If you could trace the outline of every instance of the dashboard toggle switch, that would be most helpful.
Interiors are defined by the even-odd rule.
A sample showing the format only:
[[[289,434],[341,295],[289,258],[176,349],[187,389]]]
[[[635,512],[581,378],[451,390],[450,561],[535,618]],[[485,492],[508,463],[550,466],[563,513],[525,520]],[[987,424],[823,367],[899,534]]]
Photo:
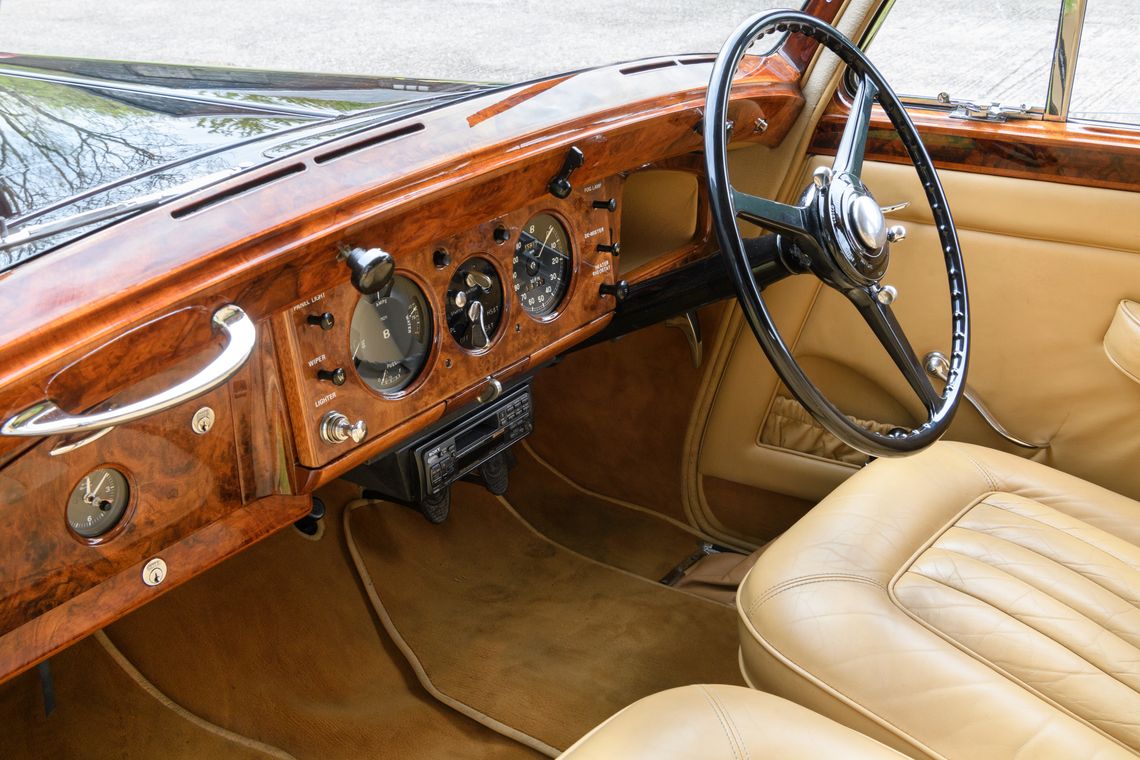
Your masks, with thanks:
[[[321,314],[317,314],[309,315],[306,320],[309,325],[321,327],[320,328],[325,331],[331,330],[335,324],[335,318],[332,313],[327,311]]]
[[[573,189],[569,179],[571,174],[584,164],[584,154],[578,147],[574,146],[567,151],[561,170],[548,182],[548,191],[557,198],[562,199],[568,198]]]
[[[319,380],[332,383],[333,385],[340,386],[344,385],[347,377],[346,372],[341,366],[331,370],[323,369],[318,369],[317,376]]]
[[[597,244],[597,251],[603,253],[609,253],[614,256],[620,256],[621,250],[621,246],[620,242],[614,242],[611,244]]]
[[[591,203],[593,209],[604,210],[611,213],[615,213],[617,204],[616,198],[611,198],[607,200],[596,200]]]
[[[360,443],[367,435],[367,424],[362,420],[352,423],[344,414],[334,411],[330,411],[324,415],[320,423],[319,430],[321,439],[330,444],[340,444],[350,439],[355,443]]]
[[[608,283],[603,283],[599,289],[599,295],[603,297],[610,296],[614,297],[616,301],[621,302],[628,296],[629,288],[627,281],[620,280],[612,284]]]

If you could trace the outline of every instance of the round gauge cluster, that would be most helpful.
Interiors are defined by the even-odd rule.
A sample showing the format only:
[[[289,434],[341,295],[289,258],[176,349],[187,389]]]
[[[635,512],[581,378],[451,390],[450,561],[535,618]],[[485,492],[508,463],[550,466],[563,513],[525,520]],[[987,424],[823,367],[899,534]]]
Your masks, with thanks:
[[[117,526],[125,515],[130,499],[129,485],[125,475],[118,470],[110,467],[101,467],[90,472],[76,484],[69,497],[66,509],[66,519],[71,529],[82,538],[93,539],[105,535]]]
[[[350,345],[353,363],[360,377],[373,389],[386,394],[396,393],[408,387],[419,375],[426,364],[432,348],[433,332],[431,312],[423,291],[408,278],[396,275],[389,291],[361,297],[354,311],[350,328]]]
[[[449,332],[461,346],[469,350],[481,350],[489,346],[498,329],[503,313],[503,286],[498,274],[491,262],[484,258],[475,257],[468,260],[458,267],[448,286],[446,315]]]
[[[564,225],[552,214],[541,213],[528,220],[520,232],[513,259],[513,271],[514,289],[524,311],[535,317],[546,316],[555,310],[561,302],[568,288],[572,253],[568,233]]]

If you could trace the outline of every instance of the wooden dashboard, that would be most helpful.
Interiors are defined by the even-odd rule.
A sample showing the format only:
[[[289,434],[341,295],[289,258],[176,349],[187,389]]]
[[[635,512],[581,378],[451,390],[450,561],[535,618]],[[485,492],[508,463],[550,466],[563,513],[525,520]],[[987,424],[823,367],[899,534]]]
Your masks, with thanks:
[[[127,403],[184,378],[217,356],[222,341],[209,324],[218,307],[235,303],[255,322],[257,338],[251,358],[224,386],[166,411],[122,426],[82,446],[76,438],[0,438],[0,494],[9,519],[0,531],[0,679],[11,676],[309,512],[312,490],[419,433],[448,412],[474,405],[488,383],[529,372],[604,328],[614,313],[614,297],[601,292],[620,268],[609,246],[620,242],[623,193],[631,175],[657,167],[700,174],[700,122],[711,57],[661,59],[580,73],[472,98],[300,153],[113,226],[0,275],[0,294],[11,307],[0,312],[0,410],[6,418],[46,398],[74,413]],[[397,273],[418,285],[433,316],[429,354],[414,382],[393,395],[376,392],[355,373],[349,326],[360,295],[352,286],[341,252],[352,247],[381,248],[394,258]],[[802,107],[796,58],[745,59],[731,106],[734,139],[775,145],[784,137]],[[511,287],[514,250],[522,224],[539,212],[561,219],[570,242],[569,286],[556,310],[538,319],[523,312]],[[465,350],[447,331],[448,285],[458,267],[476,255],[488,260],[507,289],[500,324],[487,347]],[[131,499],[117,527],[95,539],[84,539],[69,526],[63,507],[88,473],[106,466],[123,472]],[[635,279],[713,252],[704,203],[692,239],[628,276]],[[368,424],[363,440],[329,443],[318,433],[322,418],[331,409]],[[585,161],[569,177],[574,190],[563,200],[547,191],[571,147],[581,150]],[[156,558],[165,562],[165,576],[153,586],[143,571]],[[345,368],[344,383],[337,386],[316,373]],[[196,414],[208,406],[214,424],[199,430]],[[310,323],[309,316],[332,314],[329,330]]]

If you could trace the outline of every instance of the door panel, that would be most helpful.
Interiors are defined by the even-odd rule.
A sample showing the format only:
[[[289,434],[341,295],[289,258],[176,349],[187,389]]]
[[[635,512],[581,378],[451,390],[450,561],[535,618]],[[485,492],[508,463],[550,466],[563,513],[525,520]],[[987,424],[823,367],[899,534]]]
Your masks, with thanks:
[[[1140,386],[1115,367],[1104,352],[1103,339],[1121,299],[1140,300],[1140,193],[964,172],[940,171],[964,250],[972,310],[972,357],[967,381],[1000,421],[1022,439],[1051,441],[1050,448],[1036,453],[1007,444],[989,429],[975,410],[963,402],[948,437],[1028,456],[1135,498],[1140,496],[1140,481],[1134,469],[1140,449]],[[774,409],[787,411],[782,388],[737,310],[727,322],[705,387],[707,412],[694,419],[695,487],[689,488],[694,510],[716,513],[699,492],[700,478],[711,476],[818,501],[859,466],[766,443],[762,431]],[[768,291],[768,300],[784,335],[811,376],[845,412],[859,419],[904,424],[918,418],[922,408],[847,300],[805,275],[785,281]],[[949,351],[949,311],[946,278],[927,205],[912,167],[886,163],[867,163],[864,179],[882,205],[910,200],[911,206],[891,218],[907,226],[908,239],[894,247],[886,281],[900,290],[895,309],[920,357],[930,350]],[[801,180],[807,185],[811,170],[826,160],[810,161]]]

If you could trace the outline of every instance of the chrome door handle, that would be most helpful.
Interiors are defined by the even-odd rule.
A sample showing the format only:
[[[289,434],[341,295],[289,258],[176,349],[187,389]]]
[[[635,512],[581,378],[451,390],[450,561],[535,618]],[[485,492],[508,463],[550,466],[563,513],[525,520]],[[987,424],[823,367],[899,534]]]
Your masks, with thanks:
[[[51,400],[40,402],[20,412],[6,421],[0,429],[0,434],[9,436],[40,437],[94,431],[128,423],[163,411],[217,388],[228,380],[246,363],[256,343],[256,329],[253,322],[239,306],[227,305],[218,309],[212,316],[212,325],[226,334],[227,342],[221,354],[207,366],[188,379],[153,396],[116,408],[88,414],[72,415],[62,410]]]
[[[1017,437],[1001,424],[989,409],[967,384],[964,388],[963,398],[974,407],[987,425],[1002,438],[1016,446],[1027,449],[1037,450],[1046,449],[1051,446],[1051,442],[1032,442]],[[948,376],[949,366],[949,361],[946,356],[936,350],[927,354],[924,360],[924,367],[928,374],[945,382]]]

